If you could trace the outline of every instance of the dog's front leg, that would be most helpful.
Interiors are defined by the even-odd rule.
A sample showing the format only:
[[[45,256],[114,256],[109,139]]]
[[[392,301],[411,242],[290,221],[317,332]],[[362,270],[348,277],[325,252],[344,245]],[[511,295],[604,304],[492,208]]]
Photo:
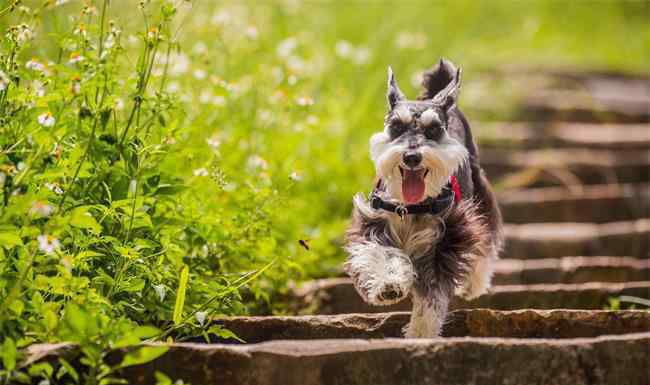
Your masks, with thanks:
[[[415,273],[410,258],[397,248],[384,246],[376,243],[364,241],[350,244],[346,247],[349,257],[344,267],[346,272],[353,280],[356,289],[366,302],[373,305],[389,305],[399,302],[408,295],[415,277]]]
[[[417,290],[413,290],[412,296],[413,308],[409,324],[405,327],[404,332],[405,337],[410,338],[433,338],[439,336],[447,313],[449,301],[449,296],[439,291],[434,294],[422,294]]]

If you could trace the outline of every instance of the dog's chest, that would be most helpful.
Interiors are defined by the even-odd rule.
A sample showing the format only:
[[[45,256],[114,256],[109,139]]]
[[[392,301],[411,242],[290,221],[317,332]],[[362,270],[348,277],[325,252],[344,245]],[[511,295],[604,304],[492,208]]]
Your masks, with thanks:
[[[392,237],[395,242],[395,247],[402,249],[408,255],[413,259],[417,259],[431,252],[435,247],[442,235],[444,227],[441,219],[430,215],[407,215],[403,219],[394,213],[388,220],[388,224]]]

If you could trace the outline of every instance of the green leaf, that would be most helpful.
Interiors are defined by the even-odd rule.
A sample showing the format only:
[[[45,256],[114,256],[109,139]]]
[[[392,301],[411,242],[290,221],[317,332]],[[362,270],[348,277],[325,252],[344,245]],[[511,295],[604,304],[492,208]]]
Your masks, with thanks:
[[[176,325],[180,324],[182,320],[182,315],[185,299],[185,295],[189,274],[189,267],[186,265],[184,265],[180,273],[179,284],[177,291],[175,305],[173,313],[173,320]]]
[[[134,351],[126,354],[118,368],[123,368],[131,366],[140,365],[152,361],[161,356],[167,352],[169,348],[166,346],[143,346],[138,348]]]
[[[0,232],[0,244],[3,247],[8,250],[16,246],[23,246],[23,244],[22,240],[18,234],[11,232]]]
[[[136,292],[140,291],[144,288],[145,284],[145,280],[141,278],[137,278],[130,280],[121,286],[120,291],[131,292]]]
[[[99,234],[101,230],[101,226],[97,222],[88,210],[88,206],[83,206],[74,209],[71,213],[70,224],[75,227],[89,230],[95,234]]]
[[[208,331],[209,334],[213,334],[224,340],[234,339],[240,342],[244,343],[247,342],[243,340],[230,330],[226,329],[219,325],[214,325],[209,328]]]
[[[59,358],[59,362],[61,366],[57,372],[57,378],[60,379],[66,374],[70,375],[76,383],[77,382],[79,381],[79,376],[76,370],[69,362],[62,358]]]
[[[154,376],[156,380],[156,385],[172,385],[172,382],[170,378],[163,373],[159,371],[154,372]]]
[[[10,371],[14,370],[16,366],[17,352],[16,346],[14,340],[10,338],[6,338],[3,344],[2,349],[2,362],[5,370]]]
[[[85,336],[88,323],[88,314],[73,303],[69,303],[65,308],[65,312],[64,319],[67,326],[76,334],[80,337]]]
[[[143,339],[151,338],[156,336],[160,334],[160,329],[157,328],[152,326],[138,326],[133,330],[133,334],[137,336],[138,338]]]
[[[41,375],[46,378],[50,378],[52,377],[53,369],[51,365],[49,363],[45,362],[40,362],[42,363],[36,363],[32,365],[28,368],[28,372],[30,376],[35,377]]]

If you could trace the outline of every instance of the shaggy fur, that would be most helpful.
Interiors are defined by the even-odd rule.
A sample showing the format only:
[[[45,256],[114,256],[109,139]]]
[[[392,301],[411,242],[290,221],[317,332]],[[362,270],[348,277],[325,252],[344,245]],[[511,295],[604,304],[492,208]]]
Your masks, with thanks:
[[[373,193],[385,200],[404,205],[407,197],[413,202],[413,193],[406,181],[405,173],[409,172],[410,184],[415,174],[420,179],[422,197],[436,197],[449,185],[452,175],[456,178],[462,192],[462,200],[437,215],[424,214],[400,216],[392,212],[373,208],[361,194],[355,195],[352,223],[347,233],[346,250],[349,256],[344,268],[353,280],[355,287],[364,300],[374,305],[395,304],[410,294],[414,305],[410,323],[405,329],[406,337],[432,337],[438,335],[445,319],[448,303],[455,293],[471,299],[488,291],[493,270],[492,265],[502,245],[501,215],[495,197],[478,161],[478,152],[468,123],[456,105],[460,86],[460,71],[448,61],[442,60],[432,71],[425,73],[423,81],[424,90],[417,101],[408,101],[398,87],[393,74],[389,68],[387,97],[389,109],[385,119],[383,132],[373,135],[370,141],[371,157],[376,167],[378,180]],[[406,155],[418,153],[421,160],[415,165],[405,163]]]

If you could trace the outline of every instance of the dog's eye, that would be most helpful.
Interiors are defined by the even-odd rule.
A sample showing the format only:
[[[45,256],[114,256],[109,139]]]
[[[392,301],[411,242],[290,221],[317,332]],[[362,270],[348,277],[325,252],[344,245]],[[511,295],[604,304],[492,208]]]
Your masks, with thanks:
[[[424,128],[424,134],[427,139],[432,140],[439,140],[442,135],[444,131],[444,127],[440,124],[436,122],[435,122],[425,127]]]
[[[390,131],[390,135],[392,138],[396,138],[400,136],[407,130],[408,126],[402,122],[400,121],[393,121],[395,122],[391,122],[389,130]]]

